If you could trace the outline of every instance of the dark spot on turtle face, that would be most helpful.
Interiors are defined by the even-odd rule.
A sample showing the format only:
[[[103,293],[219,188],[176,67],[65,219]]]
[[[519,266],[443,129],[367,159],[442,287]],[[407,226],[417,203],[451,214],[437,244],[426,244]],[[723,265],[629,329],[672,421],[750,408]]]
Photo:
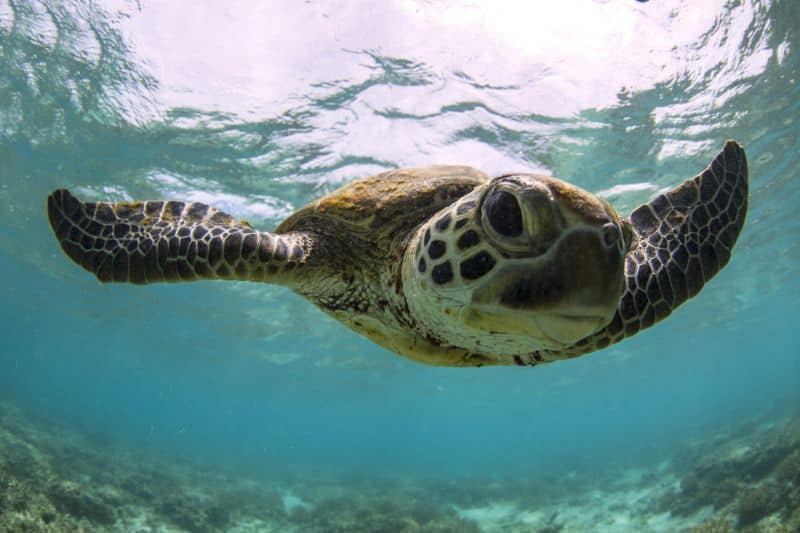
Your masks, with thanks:
[[[480,239],[476,231],[472,230],[467,230],[464,234],[460,236],[457,242],[457,247],[461,250],[466,249],[479,243]]]
[[[178,237],[187,237],[191,234],[189,228],[185,227],[180,227],[177,232]]]
[[[427,228],[424,235],[424,239],[423,241],[424,245],[427,245],[429,242],[431,237],[430,228]]]
[[[470,201],[471,202],[465,202],[461,204],[458,206],[456,211],[457,215],[462,215],[468,212],[474,208],[475,207],[475,203]]]
[[[304,256],[304,252],[302,248],[298,245],[295,245],[292,250],[291,259],[295,261],[300,261]]]
[[[433,240],[428,248],[428,254],[431,259],[437,259],[443,256],[446,251],[446,242],[439,240]]]
[[[454,228],[456,230],[460,229],[466,225],[468,221],[468,219],[464,218],[465,219],[460,219],[456,221]]]
[[[424,258],[420,258],[418,264],[418,270],[421,274],[425,272],[427,267],[426,262]]]
[[[201,239],[206,235],[207,231],[206,227],[200,226],[196,226],[193,231],[192,235],[194,239]]]
[[[439,232],[444,232],[449,228],[452,218],[450,214],[448,213],[435,222],[435,227]]]
[[[495,260],[487,251],[482,251],[462,262],[460,266],[460,271],[462,278],[472,280],[480,278],[491,270],[495,265]]]
[[[453,274],[452,267],[449,261],[446,262],[433,267],[431,276],[433,281],[438,284],[445,284],[453,280]]]

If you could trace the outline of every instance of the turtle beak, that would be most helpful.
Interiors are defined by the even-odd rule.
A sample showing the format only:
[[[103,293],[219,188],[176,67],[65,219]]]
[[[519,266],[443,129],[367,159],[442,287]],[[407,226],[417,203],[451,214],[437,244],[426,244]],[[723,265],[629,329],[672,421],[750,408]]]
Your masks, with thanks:
[[[624,256],[621,252],[622,232],[615,223],[612,228],[598,232],[581,229],[568,232],[544,255],[523,269],[511,260],[496,273],[496,282],[480,288],[473,293],[472,304],[465,309],[462,320],[489,330],[537,337],[557,348],[569,345],[597,331],[610,322],[617,308],[622,293],[624,278],[623,272]]]

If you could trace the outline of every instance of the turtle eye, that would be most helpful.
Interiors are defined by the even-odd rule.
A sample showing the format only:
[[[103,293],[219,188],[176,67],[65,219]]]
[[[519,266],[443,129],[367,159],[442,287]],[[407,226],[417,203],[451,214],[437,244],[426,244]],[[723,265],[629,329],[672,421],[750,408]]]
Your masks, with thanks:
[[[486,199],[484,207],[487,220],[498,234],[505,237],[515,237],[520,236],[523,230],[523,224],[522,213],[518,202],[514,195],[508,192],[500,190],[496,190]]]

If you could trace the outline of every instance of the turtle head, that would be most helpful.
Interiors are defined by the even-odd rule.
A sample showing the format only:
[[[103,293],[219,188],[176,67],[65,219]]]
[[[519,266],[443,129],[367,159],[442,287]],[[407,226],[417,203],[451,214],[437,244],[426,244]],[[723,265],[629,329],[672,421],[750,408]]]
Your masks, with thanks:
[[[629,221],[621,218],[607,202],[579,188],[554,178],[525,174],[500,176],[438,214],[417,232],[415,246],[409,246],[404,274],[411,283],[418,314],[427,315],[425,322],[435,324],[437,331],[452,331],[445,342],[461,345],[484,342],[494,342],[494,351],[507,351],[495,344],[507,342],[509,355],[527,346],[527,351],[540,349],[555,350],[569,346],[604,327],[612,320],[624,288],[624,263],[633,236]]]

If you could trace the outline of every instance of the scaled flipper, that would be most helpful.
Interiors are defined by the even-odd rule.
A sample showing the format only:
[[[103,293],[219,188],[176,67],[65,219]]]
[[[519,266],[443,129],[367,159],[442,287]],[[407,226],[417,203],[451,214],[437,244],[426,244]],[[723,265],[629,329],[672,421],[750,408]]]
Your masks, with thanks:
[[[170,201],[126,202],[81,202],[64,188],[53,192],[47,199],[47,208],[50,224],[64,252],[74,261],[95,275],[102,282],[128,282],[138,284],[161,282],[191,281],[202,279],[234,279],[273,282],[275,277],[303,262],[307,254],[308,241],[299,235],[278,236],[255,230],[245,223],[237,223],[233,217],[205,204]]]
[[[705,284],[725,266],[730,258],[733,247],[744,225],[748,206],[748,168],[744,149],[734,141],[728,141],[723,149],[703,172],[635,209],[629,217],[636,237],[627,256],[625,269],[626,287],[613,321],[607,327],[577,344],[571,352],[575,355],[602,348],[640,331],[667,317],[674,309],[699,292]]]

